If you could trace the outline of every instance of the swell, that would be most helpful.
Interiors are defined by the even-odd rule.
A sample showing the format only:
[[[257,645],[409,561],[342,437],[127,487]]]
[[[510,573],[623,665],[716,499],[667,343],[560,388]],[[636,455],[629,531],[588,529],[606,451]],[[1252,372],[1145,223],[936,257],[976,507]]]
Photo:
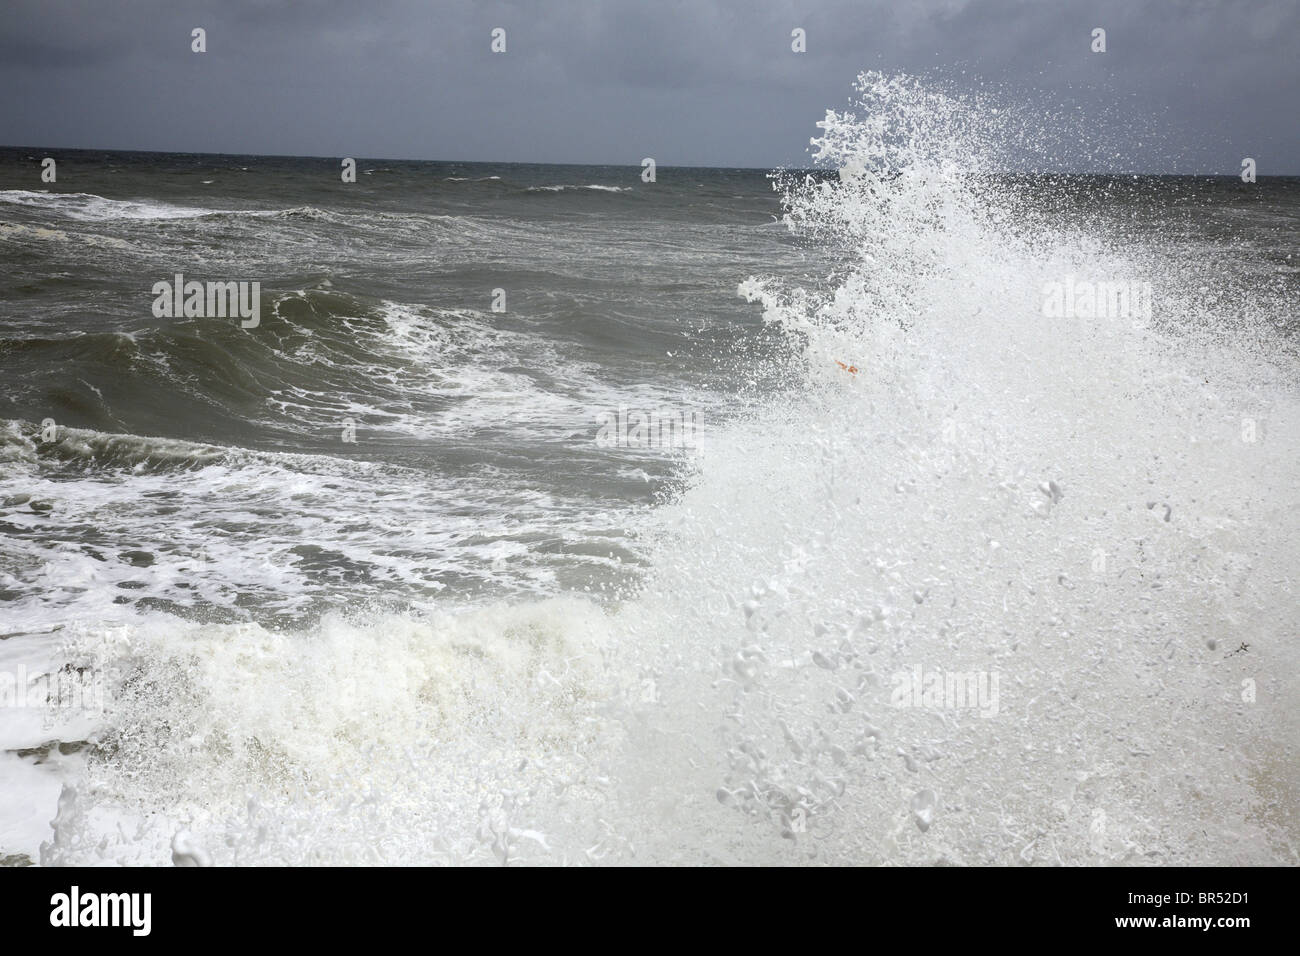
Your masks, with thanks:
[[[11,417],[27,417],[33,406],[65,423],[142,431],[179,437],[205,433],[234,443],[243,433],[238,423],[281,420],[290,428],[294,417],[273,416],[268,409],[289,397],[322,415],[344,412],[349,396],[363,396],[372,404],[400,405],[410,401],[403,382],[432,371],[416,363],[456,365],[473,359],[474,344],[470,337],[451,331],[453,314],[409,306],[412,321],[426,323],[430,338],[442,330],[445,350],[404,355],[390,320],[395,304],[318,289],[262,294],[262,325],[255,334],[240,327],[238,319],[179,319],[130,332],[95,332],[55,337],[41,333],[0,338],[0,363],[10,370],[14,387],[5,394]],[[55,388],[41,370],[65,368],[63,384]]]

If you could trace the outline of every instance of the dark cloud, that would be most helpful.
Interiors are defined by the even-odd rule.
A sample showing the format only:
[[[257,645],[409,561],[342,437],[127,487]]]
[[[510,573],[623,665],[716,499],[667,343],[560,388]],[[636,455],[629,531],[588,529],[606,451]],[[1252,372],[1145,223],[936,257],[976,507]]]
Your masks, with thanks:
[[[1261,173],[1300,173],[1295,105],[1300,89],[1300,6],[1292,0],[1203,0],[1062,2],[1019,0],[819,0],[755,3],[738,0],[492,0],[470,4],[426,0],[207,0],[7,0],[0,31],[0,137],[14,145],[556,162],[636,163],[647,154],[666,164],[771,166],[798,163],[824,109],[844,107],[855,75],[863,69],[943,74],[951,82],[992,89],[1011,101],[1042,105],[1043,115],[1075,117],[1061,135],[1088,141],[1081,163],[1095,167],[1107,155],[1128,169],[1235,172],[1246,154],[1258,159]],[[489,52],[490,30],[507,29],[508,53]],[[190,53],[190,30],[207,29],[208,53]],[[1092,28],[1107,29],[1107,54],[1089,52]],[[790,30],[807,30],[808,53],[791,53]]]

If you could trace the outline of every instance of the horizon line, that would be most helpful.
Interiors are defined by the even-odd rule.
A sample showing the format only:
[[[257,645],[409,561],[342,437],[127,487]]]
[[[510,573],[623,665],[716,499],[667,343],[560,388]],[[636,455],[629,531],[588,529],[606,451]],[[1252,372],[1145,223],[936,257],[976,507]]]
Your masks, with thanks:
[[[0,150],[14,150],[96,152],[276,159],[303,159],[329,161],[340,161],[344,158],[382,162],[510,166],[600,167],[640,169],[641,163],[565,162],[544,162],[512,160],[425,159],[358,155],[352,156],[287,153],[256,153],[73,146],[36,146],[24,144],[0,144]],[[1239,179],[1239,173],[1198,172],[1143,172],[1102,170],[1050,172],[1008,169],[1000,171],[998,175],[1083,176],[1168,176]],[[665,164],[656,161],[656,169],[701,169],[758,172],[797,171],[801,172],[834,171],[834,166],[747,166],[696,164]],[[1298,171],[1256,175],[1258,179],[1300,177]]]

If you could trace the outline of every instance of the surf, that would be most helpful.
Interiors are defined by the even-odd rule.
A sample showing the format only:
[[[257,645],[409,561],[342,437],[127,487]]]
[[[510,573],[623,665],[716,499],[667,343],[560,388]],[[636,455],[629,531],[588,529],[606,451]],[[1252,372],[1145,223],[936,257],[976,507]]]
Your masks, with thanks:
[[[68,767],[41,863],[167,863],[179,832],[190,855],[220,863],[751,864],[1231,865],[1296,862],[1295,748],[1297,737],[1293,573],[1298,561],[1294,467],[1300,447],[1295,357],[1275,331],[1288,305],[1266,287],[1246,296],[1153,241],[1112,225],[1028,210],[1021,182],[1002,177],[1008,116],[914,78],[863,74],[853,109],[827,113],[812,151],[823,172],[778,174],[786,227],[826,268],[805,278],[759,272],[716,293],[747,298],[785,350],[764,369],[779,385],[699,436],[663,502],[617,520],[635,535],[640,566],[632,584],[560,596],[338,609],[306,628],[185,620],[152,610],[122,610],[113,626],[83,621],[61,635],[61,661],[111,676],[103,720],[86,732],[84,764]],[[1150,282],[1151,316],[1044,316],[1043,286],[1067,278]],[[894,692],[903,675],[975,675],[974,687],[996,688],[996,706],[960,707]],[[1242,418],[1266,422],[1266,441],[1243,441]]]

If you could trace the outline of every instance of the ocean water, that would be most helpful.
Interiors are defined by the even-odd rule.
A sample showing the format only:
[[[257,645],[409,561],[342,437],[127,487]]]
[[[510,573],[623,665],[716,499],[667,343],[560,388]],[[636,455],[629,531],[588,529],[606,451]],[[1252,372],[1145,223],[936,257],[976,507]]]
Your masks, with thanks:
[[[0,149],[0,702],[0,861],[16,864],[1295,864],[1300,845],[1297,464],[1300,460],[1300,179],[1006,173],[1007,118],[909,80],[864,76],[856,111],[828,115],[813,149],[819,172],[661,168],[648,184],[637,168],[358,161],[356,183],[341,183],[338,160]],[[260,325],[222,317],[155,318],[153,286],[180,273],[189,281],[260,281]],[[621,409],[693,421],[690,443],[609,445],[599,431]],[[1100,282],[1134,291],[1120,313],[1079,304]],[[57,183],[39,182],[42,156],[58,158]]]

